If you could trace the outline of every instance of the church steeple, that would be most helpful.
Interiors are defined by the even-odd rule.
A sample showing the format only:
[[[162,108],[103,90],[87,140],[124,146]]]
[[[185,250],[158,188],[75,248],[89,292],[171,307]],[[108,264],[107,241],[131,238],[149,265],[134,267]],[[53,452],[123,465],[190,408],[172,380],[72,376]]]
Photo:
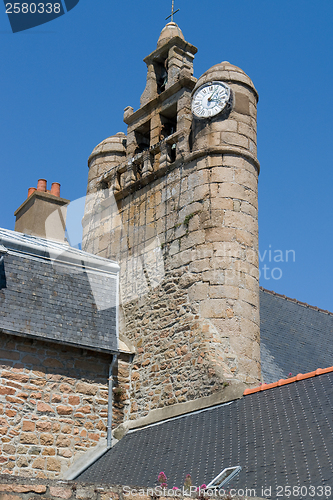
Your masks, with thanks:
[[[184,76],[193,77],[193,59],[197,51],[196,47],[185,41],[182,31],[174,21],[167,23],[162,30],[158,40],[156,49],[143,60],[147,65],[147,84],[140,101],[142,107],[148,102],[170,87]]]
[[[257,190],[259,166],[256,156],[256,115],[257,93],[249,77],[240,69],[226,62],[213,66],[197,80],[193,75],[193,59],[197,49],[185,40],[181,30],[173,20],[165,25],[158,39],[156,49],[144,59],[147,66],[147,80],[139,109],[125,108],[124,121],[127,125],[127,135],[112,138],[112,150],[105,153],[99,149],[90,160],[89,195],[98,184],[107,194],[96,194],[94,203],[87,204],[85,242],[95,252],[120,263],[120,283],[123,317],[122,332],[137,348],[125,418],[133,419],[145,415],[152,409],[209,396],[217,403],[242,395],[246,384],[258,384],[260,376]],[[114,152],[115,142],[122,151]]]

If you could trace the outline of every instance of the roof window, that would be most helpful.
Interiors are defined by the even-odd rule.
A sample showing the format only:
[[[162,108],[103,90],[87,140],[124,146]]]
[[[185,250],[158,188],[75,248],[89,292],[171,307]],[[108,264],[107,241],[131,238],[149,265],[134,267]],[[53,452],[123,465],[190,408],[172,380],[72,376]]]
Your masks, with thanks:
[[[225,485],[242,470],[240,466],[235,466],[233,467],[225,468],[222,472],[215,477],[207,486],[207,488],[218,488],[220,489]]]

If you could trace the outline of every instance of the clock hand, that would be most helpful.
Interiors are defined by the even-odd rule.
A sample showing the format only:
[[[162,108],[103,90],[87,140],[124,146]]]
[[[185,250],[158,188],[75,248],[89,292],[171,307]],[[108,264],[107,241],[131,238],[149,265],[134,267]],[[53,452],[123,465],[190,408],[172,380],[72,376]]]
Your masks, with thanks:
[[[211,102],[217,102],[217,103],[221,102],[221,98],[217,97],[219,98],[211,99]]]
[[[214,95],[218,90],[219,89],[215,89],[214,91],[208,99],[208,101],[211,101]]]

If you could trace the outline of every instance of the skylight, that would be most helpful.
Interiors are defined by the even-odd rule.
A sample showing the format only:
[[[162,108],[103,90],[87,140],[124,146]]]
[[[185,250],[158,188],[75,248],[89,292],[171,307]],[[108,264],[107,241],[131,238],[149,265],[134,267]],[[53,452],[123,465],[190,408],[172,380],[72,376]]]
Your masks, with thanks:
[[[207,486],[207,488],[218,488],[220,489],[225,485],[242,470],[240,466],[235,466],[233,467],[225,468],[222,472],[215,477]]]

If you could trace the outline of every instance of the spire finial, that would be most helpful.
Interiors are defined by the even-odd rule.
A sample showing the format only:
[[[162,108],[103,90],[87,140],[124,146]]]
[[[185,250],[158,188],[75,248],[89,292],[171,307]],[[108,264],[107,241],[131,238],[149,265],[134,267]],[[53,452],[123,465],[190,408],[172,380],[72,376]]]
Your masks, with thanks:
[[[174,14],[178,12],[181,9],[176,9],[178,10],[174,11],[174,0],[172,0],[172,8],[171,15],[170,15],[167,17],[166,18],[167,21],[171,16],[171,22],[173,22],[173,18]]]

